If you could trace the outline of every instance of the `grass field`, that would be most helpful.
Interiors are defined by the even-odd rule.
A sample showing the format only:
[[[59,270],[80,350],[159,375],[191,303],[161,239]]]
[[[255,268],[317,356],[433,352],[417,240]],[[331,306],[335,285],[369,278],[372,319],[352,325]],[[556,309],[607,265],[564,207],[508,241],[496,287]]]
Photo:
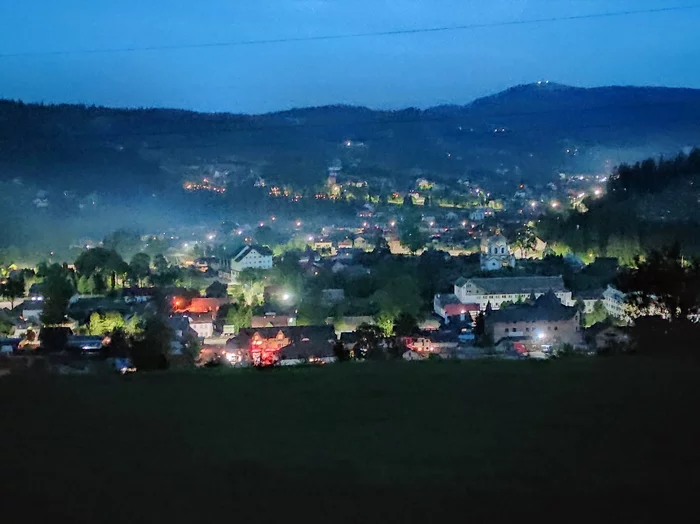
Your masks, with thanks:
[[[323,518],[327,522],[414,522],[510,519],[532,514],[544,520],[586,520],[629,522],[652,521],[694,504],[700,461],[700,366],[681,360],[623,357],[549,362],[402,363],[333,365],[320,369],[283,369],[268,371],[209,371],[111,377],[0,378],[2,405],[0,480],[0,522],[198,522],[218,520],[249,522]]]

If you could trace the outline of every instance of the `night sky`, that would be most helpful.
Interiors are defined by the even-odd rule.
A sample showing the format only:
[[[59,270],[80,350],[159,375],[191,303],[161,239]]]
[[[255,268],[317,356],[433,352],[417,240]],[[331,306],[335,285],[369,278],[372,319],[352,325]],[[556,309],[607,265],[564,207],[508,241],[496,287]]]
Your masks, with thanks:
[[[0,3],[0,62],[0,97],[45,102],[76,102],[101,105],[176,107],[207,111],[262,112],[293,107],[342,103],[365,105],[376,108],[424,107],[445,103],[463,103],[514,85],[544,79],[579,86],[614,85],[662,85],[700,88],[700,9],[685,11],[442,32],[332,40],[134,52],[50,54],[61,51],[85,51],[301,37],[499,22],[689,5],[693,0],[205,0],[6,0]]]

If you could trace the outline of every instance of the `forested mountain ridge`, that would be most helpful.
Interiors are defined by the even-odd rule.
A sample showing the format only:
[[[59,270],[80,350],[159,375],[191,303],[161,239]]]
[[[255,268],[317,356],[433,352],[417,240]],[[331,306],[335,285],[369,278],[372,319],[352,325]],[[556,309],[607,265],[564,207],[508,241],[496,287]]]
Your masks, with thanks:
[[[440,106],[424,110],[379,111],[361,107],[333,106],[298,109],[260,115],[212,114],[166,109],[116,109],[70,105],[39,105],[0,100],[0,180],[26,179],[35,184],[87,192],[107,190],[156,192],[179,185],[184,174],[213,167],[227,170],[234,182],[260,176],[298,184],[316,184],[324,178],[328,164],[340,162],[346,174],[385,177],[407,184],[417,173],[445,177],[505,178],[509,180],[546,181],[559,172],[604,171],[623,161],[672,153],[694,144],[700,134],[700,90],[667,88],[626,87],[576,88],[549,83],[518,86],[463,106]]]

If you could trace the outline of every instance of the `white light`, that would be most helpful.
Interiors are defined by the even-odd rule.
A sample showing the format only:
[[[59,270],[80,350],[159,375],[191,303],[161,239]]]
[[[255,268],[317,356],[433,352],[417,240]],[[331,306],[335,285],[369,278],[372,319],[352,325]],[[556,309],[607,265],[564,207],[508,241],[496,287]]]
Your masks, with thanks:
[[[600,196],[602,192],[600,189],[596,189],[594,192],[594,193],[596,196]]]
[[[537,202],[533,201],[530,204],[531,208],[536,208],[537,204]]]
[[[542,332],[541,332],[539,334],[538,332],[537,338],[540,340],[544,340],[542,339],[546,338],[546,334]]]
[[[311,242],[312,241],[314,240],[314,237],[312,236],[308,236],[307,240]]]
[[[395,227],[396,223],[397,222],[393,221],[391,223],[390,221],[390,226],[393,227]]]
[[[211,234],[207,236],[208,240],[213,240],[215,236],[216,235]]]
[[[585,193],[583,192],[579,194],[578,197],[580,199],[584,197],[585,197]]]
[[[284,301],[286,301],[290,299],[291,298],[289,293],[284,293],[282,298],[283,298]]]

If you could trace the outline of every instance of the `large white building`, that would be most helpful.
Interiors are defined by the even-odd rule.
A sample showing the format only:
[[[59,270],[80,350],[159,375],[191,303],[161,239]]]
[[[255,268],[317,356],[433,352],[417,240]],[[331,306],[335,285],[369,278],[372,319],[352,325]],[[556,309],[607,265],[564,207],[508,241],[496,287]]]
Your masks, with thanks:
[[[262,269],[271,269],[273,266],[273,253],[269,248],[260,246],[244,246],[231,261],[231,271],[235,281],[235,274],[247,268]]]
[[[494,310],[499,309],[503,302],[512,302],[525,301],[533,295],[537,298],[545,294],[551,290],[564,306],[573,306],[574,302],[571,291],[567,290],[564,284],[562,276],[526,276],[522,277],[474,278],[469,279],[461,278],[456,281],[454,287],[454,293],[462,304],[478,304],[483,312],[489,303]]]
[[[499,270],[505,267],[515,267],[515,257],[511,252],[506,239],[502,235],[498,234],[496,236],[489,238],[482,250],[480,258],[480,263],[482,271],[494,271]]]

